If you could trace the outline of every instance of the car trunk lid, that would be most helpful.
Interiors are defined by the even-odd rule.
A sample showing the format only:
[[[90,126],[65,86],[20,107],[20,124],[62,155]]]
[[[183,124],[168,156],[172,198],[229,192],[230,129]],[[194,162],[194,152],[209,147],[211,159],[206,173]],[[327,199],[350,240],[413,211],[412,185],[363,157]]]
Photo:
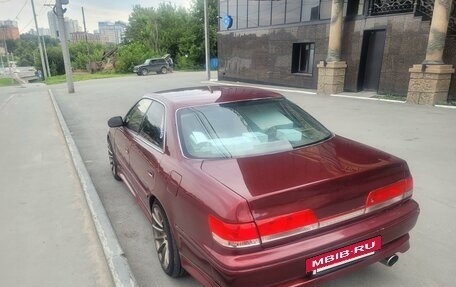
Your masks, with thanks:
[[[335,136],[325,142],[287,152],[258,156],[234,159],[216,160],[207,160],[202,163],[201,167],[203,171],[247,200],[255,220],[259,221],[289,213],[305,210],[312,210],[320,222],[344,214],[348,214],[364,207],[370,191],[389,185],[410,175],[405,161],[391,155],[353,141],[337,136]]]

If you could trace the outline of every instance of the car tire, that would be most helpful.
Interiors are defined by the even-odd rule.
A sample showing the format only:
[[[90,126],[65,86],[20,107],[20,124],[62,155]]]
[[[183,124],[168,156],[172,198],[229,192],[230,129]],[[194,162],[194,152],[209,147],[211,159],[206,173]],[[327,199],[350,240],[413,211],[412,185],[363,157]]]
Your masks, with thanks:
[[[168,71],[169,70],[165,67],[162,67],[160,71],[161,74],[166,74]]]
[[[118,172],[118,164],[113,151],[112,145],[108,137],[108,153],[109,161],[111,169],[111,172],[115,180],[119,181],[123,180],[119,177]]]
[[[145,68],[144,68],[140,70],[141,75],[145,76],[149,73],[147,69]]]
[[[152,205],[152,226],[154,238],[154,244],[156,248],[158,259],[164,272],[168,275],[175,278],[183,276],[185,274],[185,270],[182,268],[179,254],[176,243],[170,229],[167,217],[162,207],[159,202],[155,200]]]

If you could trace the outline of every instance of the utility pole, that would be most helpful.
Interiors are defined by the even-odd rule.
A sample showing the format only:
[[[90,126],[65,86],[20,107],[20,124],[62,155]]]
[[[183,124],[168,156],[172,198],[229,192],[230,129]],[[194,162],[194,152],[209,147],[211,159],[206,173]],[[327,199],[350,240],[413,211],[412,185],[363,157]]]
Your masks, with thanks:
[[[9,55],[8,50],[7,44],[6,41],[6,32],[4,27],[3,30],[3,39],[5,52],[6,58],[6,62],[8,66],[9,70],[9,73],[11,78],[11,82],[14,83],[14,80],[12,74],[12,69],[8,55]]]
[[[32,8],[34,19],[36,29],[38,40],[39,49],[41,58],[41,62],[43,71],[43,76],[44,74],[45,80],[48,76],[47,69],[46,69],[43,51],[42,44],[39,31],[38,26],[35,9],[34,2],[34,0],[31,0]]]
[[[208,9],[208,5],[207,0],[204,0],[204,22],[205,42],[205,54],[206,70],[207,80],[210,80],[210,60],[209,41],[209,32]]]
[[[67,82],[68,90],[69,93],[75,93],[72,73],[71,62],[69,52],[67,41],[66,32],[64,21],[64,17],[63,14],[67,11],[62,8],[62,4],[68,4],[68,0],[56,0],[56,4],[54,7],[54,13],[56,14],[58,21],[59,32],[59,36],[61,44],[64,63]]]
[[[88,60],[88,71],[89,69],[92,74],[92,69],[90,65],[91,65],[91,60],[89,48],[88,39],[86,24],[84,9],[84,7],[81,7],[82,11],[83,22],[84,32],[85,39],[87,52]]]
[[[52,76],[51,73],[49,65],[48,57],[47,52],[44,36],[42,36],[42,40],[43,46],[44,54],[46,65],[47,70],[48,72],[48,76],[50,77]]]

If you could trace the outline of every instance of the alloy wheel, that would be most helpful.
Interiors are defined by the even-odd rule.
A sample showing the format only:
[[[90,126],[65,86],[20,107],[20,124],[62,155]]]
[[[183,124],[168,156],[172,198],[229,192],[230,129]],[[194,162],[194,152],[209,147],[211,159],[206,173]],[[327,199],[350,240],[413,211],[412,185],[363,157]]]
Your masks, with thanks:
[[[113,151],[112,146],[108,138],[108,154],[110,166],[111,171],[113,176],[116,180],[121,181],[121,179],[118,175],[117,168],[117,164]]]
[[[168,231],[166,229],[165,224],[166,224],[164,215],[162,210],[159,206],[154,204],[152,214],[152,225],[154,237],[155,245],[157,251],[158,257],[163,269],[168,269],[170,264],[170,251]]]

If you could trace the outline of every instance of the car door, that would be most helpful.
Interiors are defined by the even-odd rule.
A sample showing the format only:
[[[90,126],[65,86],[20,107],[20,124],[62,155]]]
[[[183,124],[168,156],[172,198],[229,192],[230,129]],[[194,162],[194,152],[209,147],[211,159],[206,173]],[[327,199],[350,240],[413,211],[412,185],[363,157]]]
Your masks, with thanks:
[[[162,174],[160,167],[160,162],[163,155],[165,139],[165,108],[163,104],[154,100],[147,111],[143,121],[141,127],[137,140],[134,141],[130,149],[130,160],[131,168],[135,176],[135,182],[139,185],[138,192],[141,206],[150,216],[149,199],[155,188],[158,180],[161,180]]]
[[[155,59],[153,60],[151,60],[150,64],[149,68],[150,66],[149,70],[152,71],[156,72],[158,70],[157,66],[158,66],[157,60]]]
[[[130,110],[127,114],[124,121],[124,126],[116,131],[115,140],[115,146],[116,158],[119,163],[124,175],[127,177],[127,181],[131,183],[134,178],[131,168],[130,163],[130,147],[134,141],[135,137],[140,131],[141,125],[147,110],[151,104],[152,100],[148,99],[140,99]]]

